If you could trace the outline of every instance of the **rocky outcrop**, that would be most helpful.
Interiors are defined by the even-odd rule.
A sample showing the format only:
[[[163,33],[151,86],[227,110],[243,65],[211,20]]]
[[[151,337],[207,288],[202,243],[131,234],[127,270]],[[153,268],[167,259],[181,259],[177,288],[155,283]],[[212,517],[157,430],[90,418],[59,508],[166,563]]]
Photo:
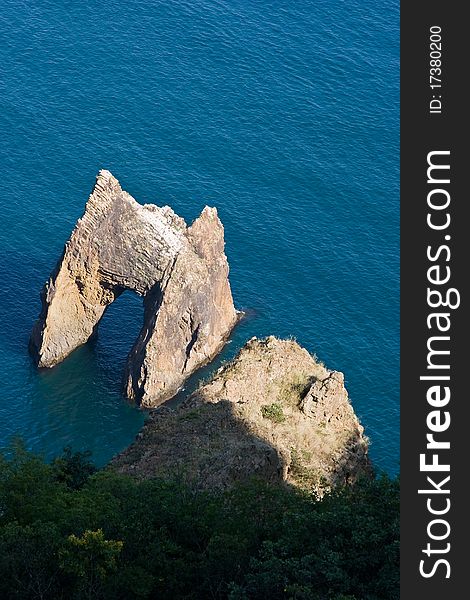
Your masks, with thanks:
[[[335,485],[354,482],[360,474],[370,474],[367,439],[349,401],[342,373],[330,371],[295,342],[270,337],[265,340],[251,339],[234,360],[218,370],[212,380],[202,386],[175,409],[161,407],[151,412],[149,419],[133,444],[111,462],[111,468],[139,477],[172,476],[180,474],[202,488],[226,488],[238,480],[257,476],[272,482],[287,482],[297,486],[312,488],[320,494]]]
[[[30,345],[40,367],[52,367],[61,361],[77,347],[87,342],[96,331],[100,320],[108,306],[125,290],[133,290],[144,298],[144,325],[129,356],[126,373],[126,396],[145,406],[155,406],[174,394],[188,376],[198,367],[209,360],[219,351],[237,319],[228,279],[228,265],[224,250],[224,231],[215,208],[206,207],[190,227],[169,206],[140,205],[123,189],[109,171],[100,171],[83,216],[77,223],[61,259],[42,292],[42,311],[32,333]]]

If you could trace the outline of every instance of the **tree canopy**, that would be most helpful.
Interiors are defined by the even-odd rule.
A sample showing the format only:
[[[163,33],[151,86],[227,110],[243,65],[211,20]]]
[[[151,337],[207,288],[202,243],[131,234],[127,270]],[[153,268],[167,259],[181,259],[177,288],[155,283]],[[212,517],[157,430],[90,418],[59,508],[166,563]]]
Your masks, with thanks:
[[[17,443],[0,457],[0,597],[11,599],[123,599],[201,599],[390,600],[399,598],[399,484],[384,475],[372,480],[365,479],[318,500],[313,494],[257,481],[252,481],[223,492],[204,492],[193,489],[182,481],[154,479],[140,481],[106,470],[95,470],[88,453],[73,453],[70,448],[49,464]]]

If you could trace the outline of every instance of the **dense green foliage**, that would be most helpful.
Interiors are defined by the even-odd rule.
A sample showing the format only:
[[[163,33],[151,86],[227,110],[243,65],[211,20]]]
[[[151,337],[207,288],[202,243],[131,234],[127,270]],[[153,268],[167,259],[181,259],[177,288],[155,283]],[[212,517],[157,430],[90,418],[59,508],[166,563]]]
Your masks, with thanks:
[[[354,489],[345,489],[318,501],[312,495],[254,482],[221,494],[197,492],[180,482],[153,480],[140,482],[106,471],[94,472],[86,454],[73,454],[69,449],[50,465],[18,445],[6,455],[0,455],[0,598],[17,599],[205,599],[228,598],[232,600],[260,599],[367,600],[398,598],[398,483],[385,477],[358,483]]]

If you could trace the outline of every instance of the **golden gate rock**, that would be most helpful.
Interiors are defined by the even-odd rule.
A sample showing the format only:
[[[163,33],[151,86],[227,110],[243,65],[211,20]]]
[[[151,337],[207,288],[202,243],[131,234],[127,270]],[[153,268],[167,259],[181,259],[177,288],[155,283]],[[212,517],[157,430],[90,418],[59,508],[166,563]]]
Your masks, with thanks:
[[[42,310],[31,334],[30,345],[39,367],[52,367],[67,357],[74,349],[87,342],[96,331],[101,318],[108,306],[126,290],[133,290],[144,298],[144,324],[128,358],[126,369],[126,396],[144,406],[156,406],[173,395],[192,372],[213,357],[220,350],[237,320],[228,277],[228,264],[224,251],[224,230],[215,208],[206,207],[190,227],[169,206],[141,205],[125,192],[110,172],[104,170],[99,172],[83,216],[77,223],[60,260],[41,292]]]

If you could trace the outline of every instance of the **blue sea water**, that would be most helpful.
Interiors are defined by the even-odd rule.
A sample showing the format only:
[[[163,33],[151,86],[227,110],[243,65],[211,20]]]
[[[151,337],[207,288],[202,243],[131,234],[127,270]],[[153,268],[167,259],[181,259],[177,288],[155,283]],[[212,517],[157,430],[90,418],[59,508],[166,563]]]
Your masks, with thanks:
[[[28,335],[40,309],[39,292],[84,206],[99,168],[108,168],[138,201],[169,205],[191,222],[206,204],[217,206],[225,229],[235,304],[249,313],[222,355],[230,358],[251,335],[293,336],[330,367],[344,372],[351,400],[371,440],[371,456],[378,467],[395,474],[399,467],[399,65],[399,3],[382,0],[170,0],[102,1],[3,0],[0,15],[0,171],[1,175],[0,268],[0,446],[7,444],[12,435],[21,434],[29,447],[51,458],[69,443],[76,449],[91,449],[100,465],[133,440],[145,417],[121,396],[121,377],[125,359],[143,318],[141,300],[129,293],[121,297],[106,313],[97,341],[82,347],[54,370],[37,372],[27,352]]]

